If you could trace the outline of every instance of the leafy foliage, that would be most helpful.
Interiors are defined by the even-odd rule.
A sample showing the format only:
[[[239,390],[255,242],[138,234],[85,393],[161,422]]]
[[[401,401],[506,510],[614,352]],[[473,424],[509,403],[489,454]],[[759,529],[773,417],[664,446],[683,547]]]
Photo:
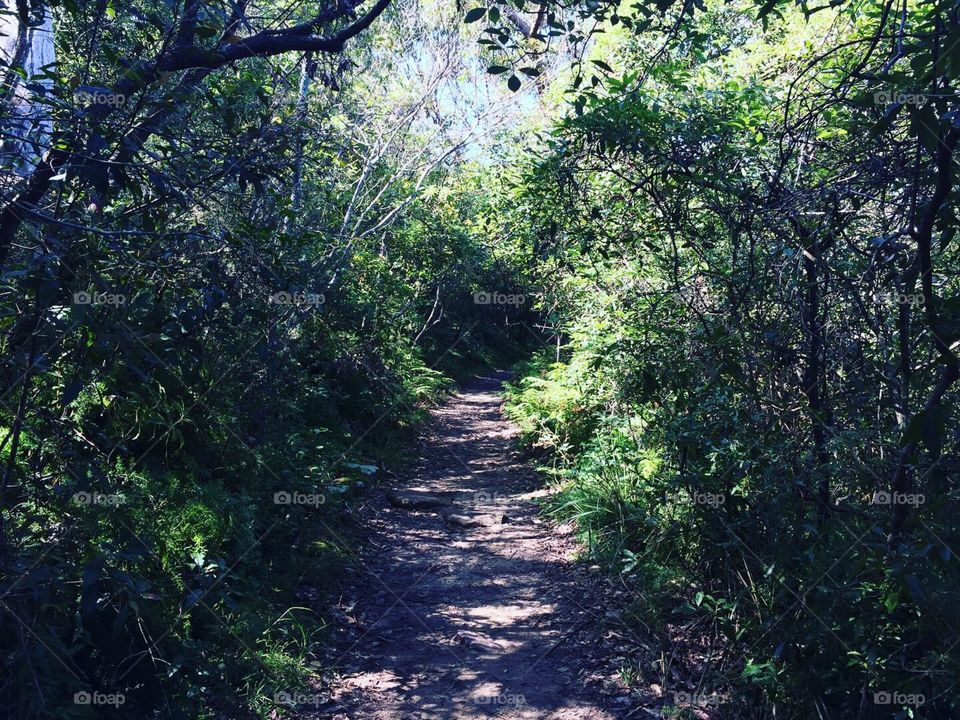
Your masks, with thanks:
[[[551,505],[558,517],[574,518],[590,548],[637,590],[637,617],[670,639],[708,648],[713,689],[728,692],[723,716],[824,717],[952,717],[956,712],[957,635],[949,619],[956,611],[956,493],[950,481],[957,465],[953,309],[958,289],[954,267],[956,107],[948,61],[957,17],[941,5],[921,2],[899,17],[901,35],[889,38],[893,20],[878,7],[857,15],[843,10],[811,19],[785,10],[775,23],[767,5],[768,33],[744,31],[748,15],[722,6],[706,7],[660,53],[632,34],[622,35],[608,79],[572,96],[573,111],[547,134],[516,185],[530,211],[516,222],[539,252],[544,303],[555,334],[528,376],[513,386],[510,406],[531,447],[541,448],[561,491]]]
[[[182,17],[168,5],[135,2],[106,13],[94,2],[56,5],[57,74],[42,99],[54,124],[58,174],[41,200],[25,204],[24,152],[5,155],[5,202],[18,213],[0,283],[0,456],[4,480],[0,594],[1,706],[5,717],[92,717],[105,711],[122,717],[278,717],[294,710],[284,698],[318,686],[320,649],[337,599],[337,579],[356,559],[348,503],[397,464],[428,407],[479,365],[516,353],[518,334],[502,322],[523,309],[478,306],[476,292],[510,292],[513,273],[475,222],[487,210],[475,165],[448,159],[463,143],[454,129],[431,120],[430,103],[459,66],[451,63],[429,88],[401,83],[377,57],[377,45],[395,40],[411,18],[398,13],[346,55],[257,57],[215,73],[205,66],[137,85],[99,117],[96,97],[114,98],[131,56],[156,57],[159,65],[181,56],[163,45],[176,27],[209,48],[225,27],[216,7],[189,3]],[[418,52],[452,52],[442,18],[431,31],[440,40]],[[369,66],[365,76],[349,76],[354,61]],[[262,9],[289,23],[278,5]],[[336,12],[326,24],[340,28],[345,19]],[[392,104],[374,104],[377,93],[391,97]],[[325,8],[301,7],[304,17]]]

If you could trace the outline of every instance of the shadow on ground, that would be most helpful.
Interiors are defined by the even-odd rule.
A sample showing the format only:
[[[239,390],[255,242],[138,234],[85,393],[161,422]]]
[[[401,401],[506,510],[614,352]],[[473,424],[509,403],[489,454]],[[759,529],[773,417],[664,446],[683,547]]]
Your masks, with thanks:
[[[345,600],[346,611],[355,622],[338,640],[334,665],[339,673],[330,704],[312,716],[356,720],[467,720],[490,717],[565,720],[608,720],[622,716],[616,698],[598,693],[597,686],[586,683],[598,659],[597,618],[603,615],[599,580],[572,563],[574,544],[540,520],[531,498],[537,482],[532,470],[511,447],[515,429],[500,415],[500,391],[506,372],[478,379],[437,412],[421,447],[419,465],[396,485],[396,492],[376,498],[366,510],[374,538],[352,597]]]

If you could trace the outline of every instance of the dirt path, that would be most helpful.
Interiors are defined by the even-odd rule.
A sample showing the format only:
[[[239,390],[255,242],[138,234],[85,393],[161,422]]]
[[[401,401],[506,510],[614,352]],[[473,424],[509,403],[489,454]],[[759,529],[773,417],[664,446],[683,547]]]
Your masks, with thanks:
[[[371,547],[364,560],[365,570],[346,605],[354,626],[339,639],[337,665],[341,673],[333,689],[333,709],[323,716],[354,720],[468,720],[491,717],[566,720],[609,720],[619,717],[616,698],[598,692],[596,667],[600,657],[597,618],[603,616],[599,579],[572,563],[574,543],[539,518],[532,500],[537,480],[512,447],[514,429],[500,413],[500,390],[505,372],[476,380],[436,413],[420,450],[420,464],[391,491],[375,498],[364,511],[378,547]],[[500,513],[507,515],[502,524],[471,525],[498,521]],[[437,500],[444,506],[421,507]]]

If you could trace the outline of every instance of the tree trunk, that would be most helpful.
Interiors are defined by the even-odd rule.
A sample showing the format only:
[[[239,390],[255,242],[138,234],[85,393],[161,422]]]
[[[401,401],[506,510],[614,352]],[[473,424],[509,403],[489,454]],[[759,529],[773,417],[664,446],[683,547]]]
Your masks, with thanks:
[[[823,523],[829,512],[831,497],[829,480],[830,474],[829,453],[827,447],[828,435],[832,426],[832,412],[825,396],[825,359],[820,302],[820,266],[822,253],[828,243],[814,238],[813,233],[795,218],[791,222],[801,242],[806,286],[803,314],[808,343],[806,364],[804,370],[802,390],[807,399],[814,446],[814,465],[816,482],[815,493],[818,523]]]

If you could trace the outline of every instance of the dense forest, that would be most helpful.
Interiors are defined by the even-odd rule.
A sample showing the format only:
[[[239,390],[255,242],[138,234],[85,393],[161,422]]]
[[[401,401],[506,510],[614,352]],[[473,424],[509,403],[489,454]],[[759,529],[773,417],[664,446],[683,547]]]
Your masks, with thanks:
[[[519,430],[517,449],[537,467],[542,518],[575,528],[580,562],[596,567],[619,591],[608,600],[625,718],[952,718],[960,716],[960,490],[951,483],[960,469],[960,243],[959,239],[960,3],[943,1],[496,0],[479,4],[414,0],[6,0],[0,29],[0,718],[297,718],[332,716],[288,700],[324,682],[343,578],[362,561],[365,536],[358,507],[411,463],[414,443],[434,409],[478,372],[511,367],[503,411]],[[669,693],[679,675],[699,677],[697,695]],[[547,717],[529,708],[500,717]]]

